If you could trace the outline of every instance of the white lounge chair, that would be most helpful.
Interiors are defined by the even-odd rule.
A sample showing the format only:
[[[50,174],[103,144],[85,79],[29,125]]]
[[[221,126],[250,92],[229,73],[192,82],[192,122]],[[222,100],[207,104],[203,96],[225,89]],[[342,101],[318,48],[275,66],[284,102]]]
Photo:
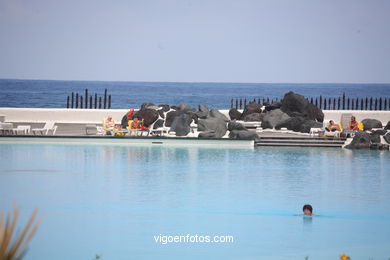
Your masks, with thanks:
[[[96,125],[96,132],[97,130],[96,135],[101,135],[102,136],[106,135],[106,131],[104,131],[103,127],[98,125]]]
[[[342,113],[341,115],[340,122],[342,129],[347,129],[348,125],[351,120],[351,117],[354,115],[351,113]]]
[[[18,135],[18,134],[22,134],[26,135],[30,134],[31,128],[31,126],[27,125],[20,125],[15,128],[13,128],[13,134]]]
[[[0,132],[2,135],[11,134],[13,133],[13,124],[11,123],[0,123]]]
[[[32,129],[32,133],[35,134],[40,133],[42,135],[48,135],[51,130],[52,132],[52,134],[55,135],[57,128],[57,126],[55,126],[55,122],[46,122],[43,128],[36,128]]]
[[[323,131],[324,133],[323,128],[310,128],[310,136],[312,137],[316,136],[314,135],[320,136]]]
[[[170,129],[169,127],[160,127],[156,129],[151,129],[150,132],[152,135],[163,136],[167,134],[168,134],[168,133]]]

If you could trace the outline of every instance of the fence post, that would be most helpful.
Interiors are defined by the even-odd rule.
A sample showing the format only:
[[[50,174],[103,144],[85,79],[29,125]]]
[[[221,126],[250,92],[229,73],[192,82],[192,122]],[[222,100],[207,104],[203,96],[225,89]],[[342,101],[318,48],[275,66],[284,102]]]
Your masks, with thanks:
[[[378,100],[379,99],[375,98],[375,108],[374,106],[375,110],[376,111],[378,107]]]
[[[313,104],[313,97],[310,98],[310,103]]]
[[[345,92],[343,93],[342,102],[342,110],[345,110]]]
[[[379,110],[382,111],[382,97],[380,97],[379,102]]]
[[[242,99],[240,99],[240,109],[242,109]]]
[[[88,90],[86,87],[85,92],[85,107],[87,110],[88,106]]]
[[[103,108],[102,107],[102,98],[100,95],[99,100],[99,109]]]
[[[354,98],[352,98],[351,103],[351,110],[354,110],[355,101]]]
[[[362,97],[361,99],[360,106],[360,110],[364,110],[364,101]]]
[[[90,97],[90,104],[89,105],[91,110],[93,107],[93,103],[92,94]]]
[[[111,109],[111,95],[109,95],[108,98],[108,109]]]
[[[385,97],[384,102],[384,110],[387,110],[387,100]]]
[[[77,103],[79,102],[78,99],[79,101],[78,97],[78,93],[76,93],[76,103],[75,101],[76,109],[77,109],[79,104]]]
[[[72,92],[71,97],[71,107],[73,110],[74,106],[74,92]]]
[[[326,97],[324,97],[324,109],[325,111],[327,107],[326,104]]]
[[[82,110],[83,106],[83,97],[84,96],[80,95],[80,107]]]
[[[336,98],[334,98],[333,101],[333,110],[336,110]]]
[[[245,96],[244,101],[244,109],[246,107],[247,101]]]
[[[358,97],[356,98],[355,109],[358,110],[359,101],[358,103],[359,98]]]
[[[316,96],[315,102],[315,106],[318,107],[318,101]]]
[[[373,100],[372,96],[371,98],[370,96],[370,110],[372,110]]]
[[[97,94],[95,92],[95,101],[94,99],[95,102],[94,107],[96,110],[98,106],[97,105],[98,100],[97,102],[98,99],[97,98]]]
[[[236,103],[235,101],[236,105],[236,109],[238,109],[238,99],[236,97]]]
[[[107,99],[107,89],[105,89],[104,94],[104,109],[106,109]]]
[[[69,104],[70,106],[69,101],[70,103],[70,98],[68,94],[67,99],[67,101],[66,108],[69,109]]]

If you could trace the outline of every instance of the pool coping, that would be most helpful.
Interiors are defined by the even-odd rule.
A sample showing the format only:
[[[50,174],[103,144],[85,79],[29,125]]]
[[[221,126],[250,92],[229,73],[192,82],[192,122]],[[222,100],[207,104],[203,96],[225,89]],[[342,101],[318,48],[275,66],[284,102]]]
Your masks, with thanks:
[[[136,144],[149,145],[180,145],[185,146],[189,145],[222,147],[226,148],[233,147],[254,147],[254,140],[242,140],[222,138],[208,138],[186,137],[161,137],[123,136],[77,136],[57,135],[53,136],[23,135],[17,136],[0,136],[0,143],[50,143],[73,144],[96,144],[119,145],[132,145]]]

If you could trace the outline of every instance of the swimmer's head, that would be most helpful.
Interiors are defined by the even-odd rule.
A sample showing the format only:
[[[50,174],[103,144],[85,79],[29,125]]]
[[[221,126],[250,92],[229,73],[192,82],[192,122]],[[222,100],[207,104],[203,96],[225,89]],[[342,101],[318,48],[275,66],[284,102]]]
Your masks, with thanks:
[[[303,206],[303,211],[304,215],[306,215],[311,216],[313,211],[313,209],[311,205],[307,204]]]

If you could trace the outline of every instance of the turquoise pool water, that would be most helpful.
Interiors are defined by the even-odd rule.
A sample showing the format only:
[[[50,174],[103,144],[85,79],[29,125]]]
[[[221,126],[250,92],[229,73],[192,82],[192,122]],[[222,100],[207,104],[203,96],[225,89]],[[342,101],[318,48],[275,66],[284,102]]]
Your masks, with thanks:
[[[102,254],[101,259],[304,259],[338,259],[339,254],[346,253],[353,259],[388,259],[390,254],[390,152],[370,151],[352,151],[340,149],[277,148],[225,149],[193,147],[78,145],[44,144],[0,144],[0,207],[9,211],[14,201],[21,207],[23,222],[35,207],[45,214],[42,225],[32,241],[25,259],[54,260],[82,259],[91,260],[97,254]],[[153,236],[166,235],[229,235],[234,237],[234,243],[156,243]],[[305,218],[293,215],[301,213],[301,207],[306,203],[312,204],[319,217]]]

